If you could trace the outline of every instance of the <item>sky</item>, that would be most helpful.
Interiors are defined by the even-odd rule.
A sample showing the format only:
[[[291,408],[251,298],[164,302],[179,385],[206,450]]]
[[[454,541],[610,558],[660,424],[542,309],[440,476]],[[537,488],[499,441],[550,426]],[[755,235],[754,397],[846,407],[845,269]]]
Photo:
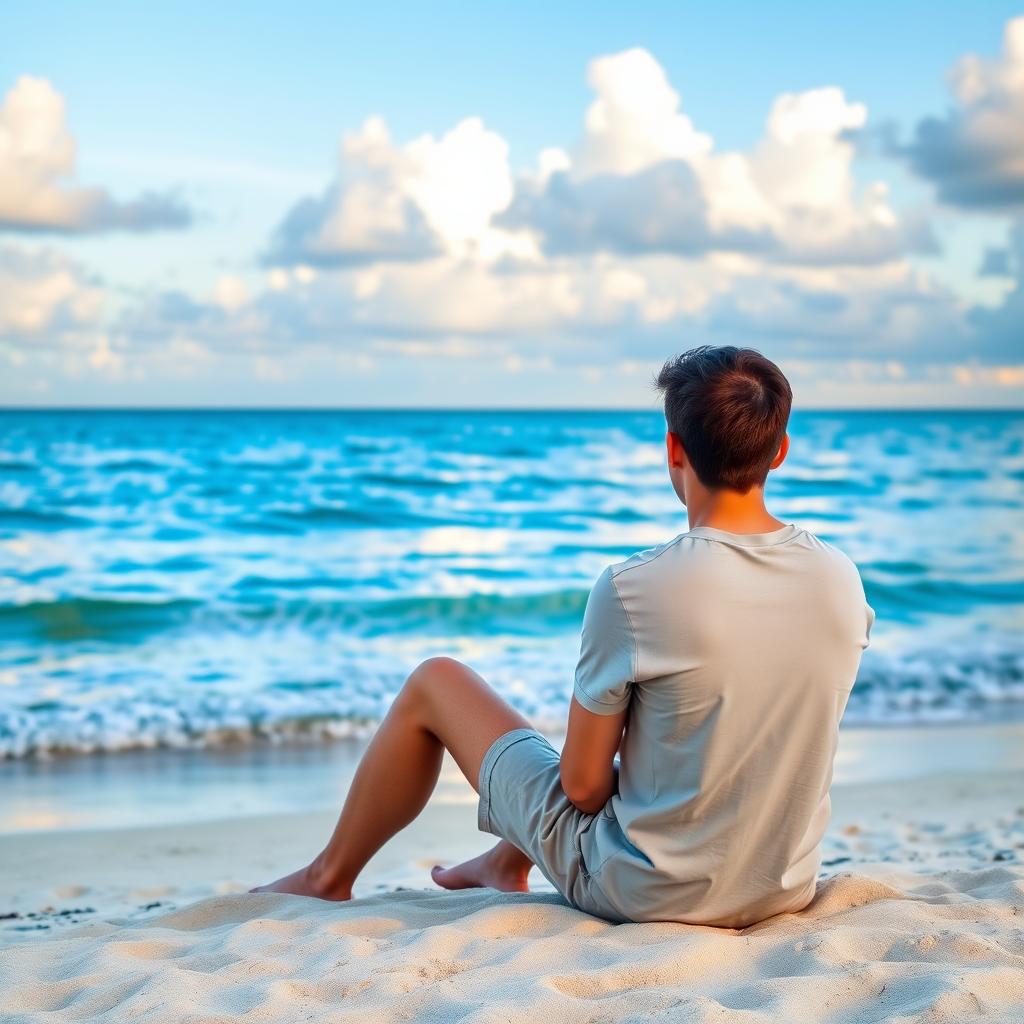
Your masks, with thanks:
[[[5,406],[566,407],[655,408],[652,378],[664,360],[698,344],[750,346],[780,364],[802,407],[1024,407],[1024,8],[986,2],[952,5],[937,18],[933,4],[453,4],[37,3],[6,4],[0,59],[0,404]]]

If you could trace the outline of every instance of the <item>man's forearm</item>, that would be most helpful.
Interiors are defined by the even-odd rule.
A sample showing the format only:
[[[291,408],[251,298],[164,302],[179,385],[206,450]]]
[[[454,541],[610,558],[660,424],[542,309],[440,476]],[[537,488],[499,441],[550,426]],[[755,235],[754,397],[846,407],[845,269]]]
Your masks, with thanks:
[[[565,794],[576,807],[585,813],[594,813],[604,806],[618,788],[618,769],[615,759],[621,744],[626,715],[626,709],[607,714],[596,714],[580,704],[574,694],[570,704],[566,737],[560,757],[559,773]]]

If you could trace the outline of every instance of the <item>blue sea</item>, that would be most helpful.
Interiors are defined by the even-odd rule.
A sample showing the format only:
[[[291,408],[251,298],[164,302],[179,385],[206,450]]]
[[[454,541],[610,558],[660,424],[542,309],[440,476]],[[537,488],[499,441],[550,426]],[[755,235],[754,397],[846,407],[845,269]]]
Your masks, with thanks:
[[[541,728],[555,732],[564,721],[588,590],[604,566],[687,530],[686,512],[669,487],[662,412],[373,411],[302,412],[0,412],[0,757],[23,758],[139,748],[211,746],[363,734],[382,716],[408,672],[424,657],[446,653],[468,662]],[[769,479],[766,502],[777,517],[803,526],[847,552],[859,566],[877,618],[845,721],[863,725],[1017,717],[1024,708],[1024,416],[1013,412],[796,412],[792,416],[790,457]]]

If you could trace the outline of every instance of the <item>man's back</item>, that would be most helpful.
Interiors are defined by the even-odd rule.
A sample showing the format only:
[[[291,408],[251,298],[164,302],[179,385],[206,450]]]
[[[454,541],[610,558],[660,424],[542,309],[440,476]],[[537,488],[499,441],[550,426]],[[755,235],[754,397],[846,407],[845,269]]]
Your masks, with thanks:
[[[621,755],[618,792],[578,838],[585,869],[610,904],[634,919],[666,919],[740,927],[776,913],[800,909],[814,896],[822,838],[830,812],[828,793],[839,724],[874,618],[856,568],[844,553],[790,523],[766,534],[736,534],[702,525],[606,569],[596,583],[587,606],[574,694],[586,708],[603,714],[629,703],[629,714]]]

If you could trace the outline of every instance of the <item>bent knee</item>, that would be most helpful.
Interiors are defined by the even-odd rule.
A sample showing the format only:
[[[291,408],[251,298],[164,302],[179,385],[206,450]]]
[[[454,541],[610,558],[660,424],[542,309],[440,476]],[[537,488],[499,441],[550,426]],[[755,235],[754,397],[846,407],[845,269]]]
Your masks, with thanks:
[[[456,659],[448,656],[432,656],[420,662],[410,674],[407,681],[421,684],[434,682],[439,679],[450,678],[454,675],[466,672],[468,667]]]
[[[469,667],[454,658],[446,656],[432,656],[419,663],[407,678],[403,689],[405,693],[428,694],[439,688],[449,687],[454,680],[465,677]]]
[[[441,673],[449,673],[453,671],[464,670],[468,667],[454,657],[440,655],[430,657],[420,662],[414,670],[412,674],[434,675]]]

